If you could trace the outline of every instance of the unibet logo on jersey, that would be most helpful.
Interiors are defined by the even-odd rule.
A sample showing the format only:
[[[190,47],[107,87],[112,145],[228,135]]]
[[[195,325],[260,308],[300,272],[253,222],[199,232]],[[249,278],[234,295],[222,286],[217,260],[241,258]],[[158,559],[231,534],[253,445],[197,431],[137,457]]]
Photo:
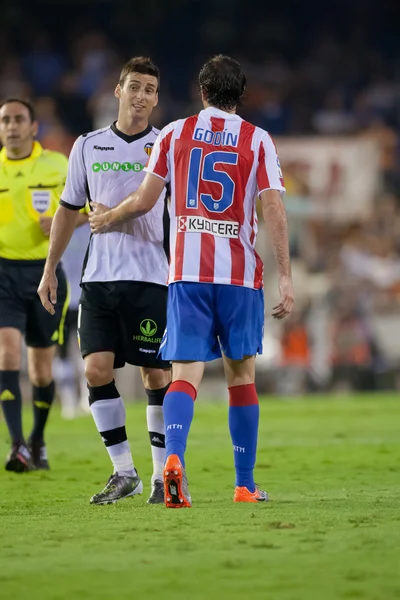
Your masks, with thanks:
[[[96,162],[92,164],[92,171],[96,173],[103,171],[103,172],[112,171],[117,172],[121,170],[127,172],[131,171],[138,172],[142,171],[145,165],[138,162],[131,163],[129,162],[125,162],[121,163],[116,161],[112,162],[106,161],[102,163]]]
[[[161,338],[157,338],[153,337],[157,332],[158,327],[155,321],[151,319],[144,319],[140,324],[140,331],[142,335],[133,336],[133,340],[144,342],[157,344],[161,344]]]

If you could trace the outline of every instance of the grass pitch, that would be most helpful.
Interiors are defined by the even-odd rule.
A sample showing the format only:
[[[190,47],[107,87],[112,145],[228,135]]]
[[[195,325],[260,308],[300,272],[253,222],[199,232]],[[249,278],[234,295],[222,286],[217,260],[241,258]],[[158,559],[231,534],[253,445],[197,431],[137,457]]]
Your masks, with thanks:
[[[187,454],[187,469],[194,508],[168,511],[162,506],[146,506],[151,472],[150,451],[143,404],[128,406],[128,432],[136,465],[145,485],[145,494],[112,506],[89,506],[89,497],[103,487],[111,471],[107,455],[90,417],[70,422],[62,421],[55,406],[48,431],[48,445],[52,471],[17,475],[0,472],[0,597],[6,599],[74,600],[154,598],[201,600],[227,599],[320,600],[347,599],[390,600],[400,598],[400,401],[395,396],[384,396],[284,401],[264,400],[261,404],[261,423],[256,481],[271,494],[268,505],[236,505],[232,504],[233,482],[232,452],[228,433],[225,403],[196,402],[196,412]],[[0,423],[1,452],[7,453],[6,433],[4,423]],[[28,428],[30,414],[27,410],[26,423]]]

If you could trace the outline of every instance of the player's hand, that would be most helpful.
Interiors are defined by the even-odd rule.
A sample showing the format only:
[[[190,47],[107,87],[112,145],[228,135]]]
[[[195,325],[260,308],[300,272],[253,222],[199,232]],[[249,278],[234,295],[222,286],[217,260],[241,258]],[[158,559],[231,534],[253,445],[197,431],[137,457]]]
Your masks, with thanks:
[[[100,203],[94,202],[89,202],[93,210],[89,214],[89,221],[92,233],[104,233],[110,230],[111,226],[108,222],[108,214],[110,209],[104,205]]]
[[[43,306],[51,315],[55,315],[55,307],[57,300],[57,295],[58,281],[55,272],[48,271],[44,271],[44,272],[37,291]]]
[[[280,276],[279,281],[280,303],[274,307],[273,306],[272,317],[276,319],[282,319],[289,315],[292,309],[294,302],[294,296],[293,285],[291,277],[287,276]]]
[[[51,217],[43,217],[43,216],[39,218],[39,224],[44,235],[49,236],[50,234],[51,226],[53,218]]]

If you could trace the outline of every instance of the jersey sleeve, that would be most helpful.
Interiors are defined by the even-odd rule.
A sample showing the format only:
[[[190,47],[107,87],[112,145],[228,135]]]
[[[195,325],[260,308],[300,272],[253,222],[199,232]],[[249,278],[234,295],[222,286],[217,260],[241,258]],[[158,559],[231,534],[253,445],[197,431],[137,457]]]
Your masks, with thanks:
[[[162,129],[155,143],[151,153],[150,158],[144,170],[157,176],[164,180],[166,182],[170,182],[170,154],[171,140],[175,123],[171,123]]]
[[[83,152],[83,146],[85,138],[81,136],[75,141],[69,157],[68,170],[65,186],[61,195],[60,205],[73,210],[85,209],[87,198],[87,177]]]
[[[283,196],[285,189],[283,176],[276,150],[275,144],[267,132],[262,131],[259,144],[259,149],[257,169],[256,173],[258,193],[260,195],[262,191],[269,190],[279,190]]]
[[[89,201],[86,201],[85,206],[83,208],[79,209],[79,211],[81,214],[88,215],[91,211]]]
[[[57,167],[58,175],[59,173],[58,183],[57,187],[55,191],[54,200],[52,200],[54,214],[58,206],[61,196],[63,190],[65,186],[66,179],[68,168],[68,159],[64,154],[56,152],[52,152],[52,159]]]

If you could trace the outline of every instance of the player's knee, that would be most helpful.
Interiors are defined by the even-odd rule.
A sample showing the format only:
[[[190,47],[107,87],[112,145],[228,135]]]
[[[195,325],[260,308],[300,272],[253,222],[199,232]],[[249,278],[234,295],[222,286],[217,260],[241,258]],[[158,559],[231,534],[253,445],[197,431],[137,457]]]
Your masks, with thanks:
[[[234,360],[224,357],[224,361],[225,373],[228,387],[242,386],[245,385],[254,384],[255,380],[255,356],[249,356],[239,360]]]
[[[249,385],[254,384],[254,377],[250,374],[231,374],[231,376],[227,378],[227,381],[228,387],[233,387],[238,386]]]
[[[52,365],[53,353],[48,348],[47,350],[28,348],[28,374],[31,384],[36,387],[45,387],[51,384],[53,378],[52,371]]]
[[[53,380],[53,374],[51,362],[46,361],[42,360],[43,361],[36,361],[28,363],[28,368],[29,382],[36,387],[47,387]]]
[[[8,370],[12,371],[16,370],[20,370],[21,362],[21,336],[20,332],[12,328],[0,328],[0,370]]]
[[[0,348],[0,370],[9,371],[16,371],[20,369],[20,355],[18,351],[16,352],[11,349],[7,348]]]
[[[51,367],[46,366],[35,368],[31,368],[29,371],[29,378],[32,385],[36,387],[45,387],[49,386],[52,381],[52,372]]]
[[[92,387],[97,387],[105,385],[109,383],[112,378],[112,371],[110,374],[109,370],[104,368],[102,364],[101,364],[92,360],[90,361],[85,361],[85,374],[88,384]]]
[[[170,383],[171,379],[171,370],[155,369],[142,369],[142,378],[144,387],[149,390],[157,390],[165,387]]]

